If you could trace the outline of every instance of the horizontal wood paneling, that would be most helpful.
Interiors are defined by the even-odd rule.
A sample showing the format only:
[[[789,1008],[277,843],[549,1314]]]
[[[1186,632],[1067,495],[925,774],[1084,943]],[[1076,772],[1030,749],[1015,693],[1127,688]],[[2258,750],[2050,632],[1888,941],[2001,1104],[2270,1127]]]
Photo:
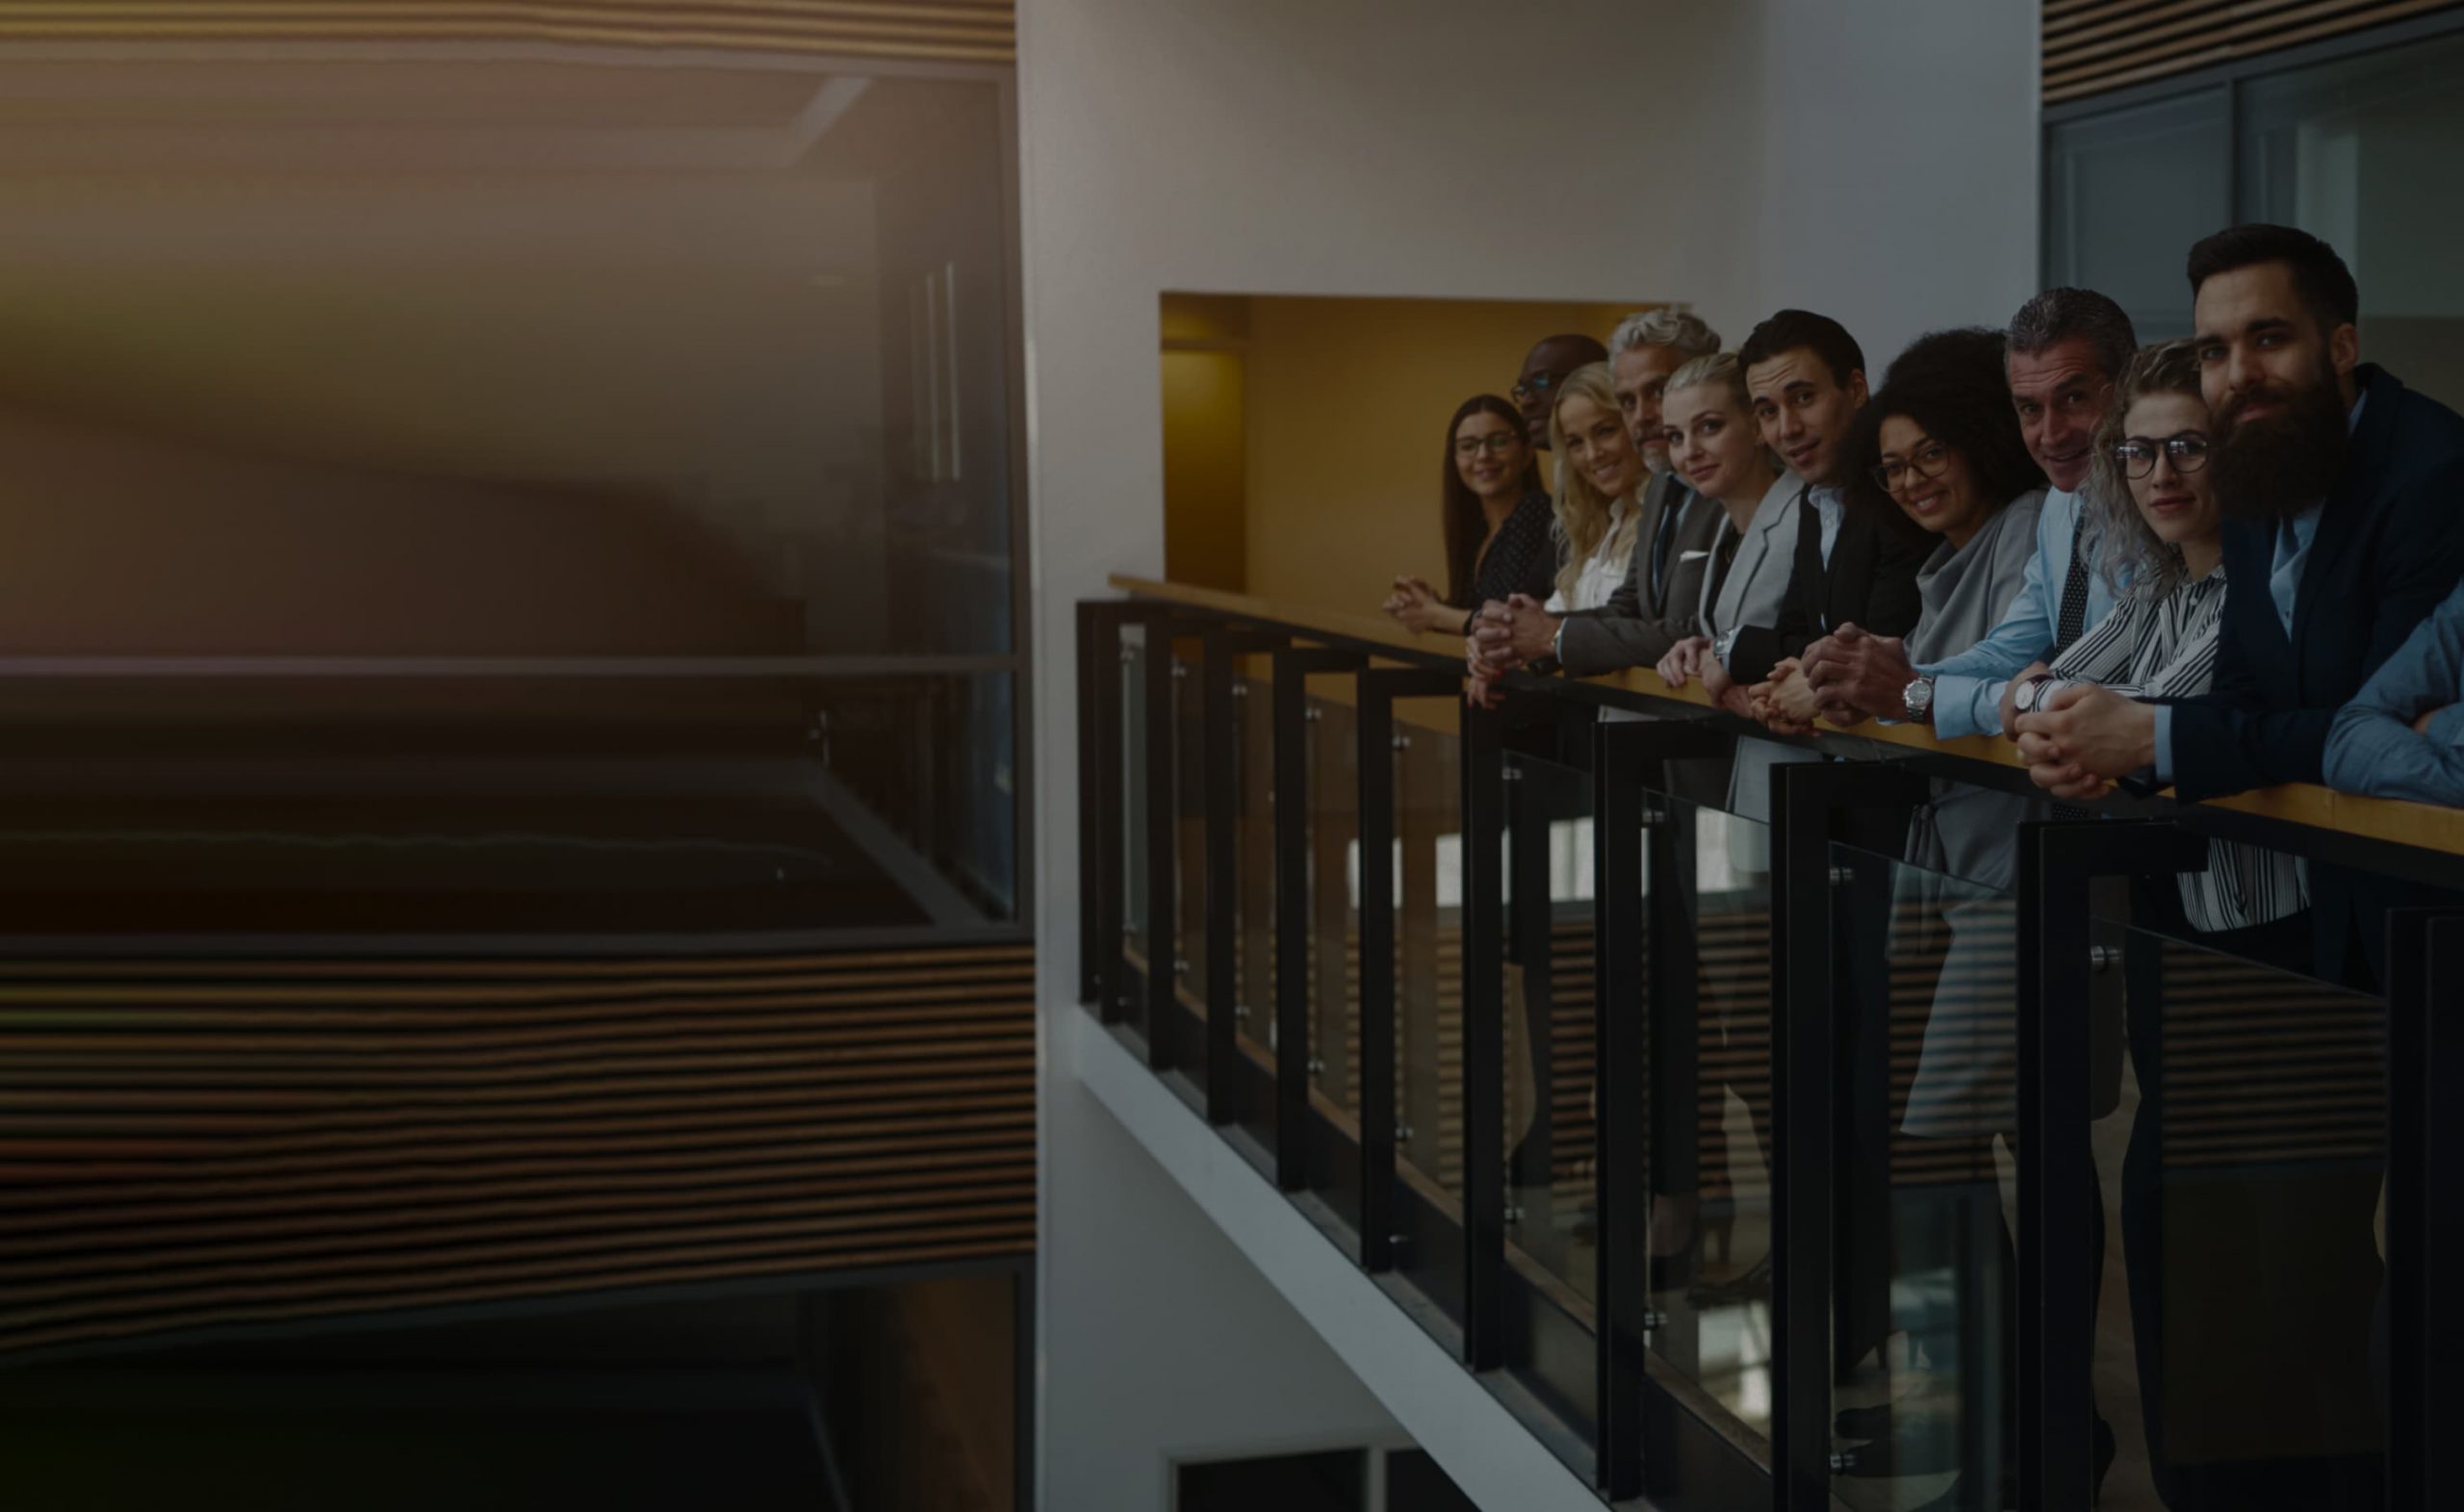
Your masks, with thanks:
[[[0,969],[0,1355],[213,1326],[624,1288],[1027,1254],[1034,1243],[1034,952],[1024,945],[731,960],[18,963]]]
[[[2046,0],[2042,8],[2041,73],[2044,102],[2054,104],[2356,31],[2381,23],[2455,6],[2459,0]]]
[[[519,42],[708,49],[1007,64],[1014,58],[1014,13],[1008,0],[14,0],[0,9],[0,41]]]

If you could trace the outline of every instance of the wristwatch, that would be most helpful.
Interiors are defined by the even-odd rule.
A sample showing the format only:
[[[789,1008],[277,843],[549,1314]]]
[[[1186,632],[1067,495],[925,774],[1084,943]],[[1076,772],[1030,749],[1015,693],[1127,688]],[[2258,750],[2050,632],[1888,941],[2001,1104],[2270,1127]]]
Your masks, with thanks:
[[[2051,673],[2036,675],[2020,684],[2014,693],[2014,708],[2015,713],[2027,713],[2036,709],[2056,680]]]
[[[1739,630],[1738,628],[1732,628],[1715,638],[1712,645],[1712,654],[1725,670],[1729,664]]]
[[[1909,682],[1903,690],[1903,705],[1908,721],[1930,724],[1935,691],[1935,679],[1931,677],[1919,676]]]

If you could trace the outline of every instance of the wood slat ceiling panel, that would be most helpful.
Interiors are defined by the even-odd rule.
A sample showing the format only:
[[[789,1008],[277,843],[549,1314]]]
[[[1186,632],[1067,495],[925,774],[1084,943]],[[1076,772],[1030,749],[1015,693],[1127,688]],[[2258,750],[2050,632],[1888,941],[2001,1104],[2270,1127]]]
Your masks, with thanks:
[[[202,42],[501,42],[715,49],[862,58],[1007,64],[1014,59],[1014,14],[1012,0],[14,0],[0,9],[0,41]]]
[[[675,1283],[1026,1254],[1034,1247],[1034,960],[1030,947],[720,961],[240,963],[42,962],[0,967],[0,1357],[231,1324]]]
[[[2048,0],[2043,9],[2041,75],[2044,103],[2056,104],[2351,32],[2427,12],[2455,7],[2460,0]]]

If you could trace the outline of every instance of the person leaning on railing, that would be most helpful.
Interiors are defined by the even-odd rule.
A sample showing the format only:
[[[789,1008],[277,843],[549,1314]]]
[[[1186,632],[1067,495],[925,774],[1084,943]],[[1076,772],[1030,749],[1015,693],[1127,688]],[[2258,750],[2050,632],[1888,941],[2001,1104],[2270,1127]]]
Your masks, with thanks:
[[[2323,782],[2325,745],[2336,715],[2464,575],[2464,418],[2359,359],[2358,293],[2347,266],[2327,244],[2295,228],[2253,224],[2220,232],[2194,245],[2189,257],[2198,357],[2216,438],[2210,461],[2223,513],[2227,587],[2211,692],[2167,705],[2147,705],[2095,686],[2063,688],[2017,721],[2021,753],[2039,784],[2064,798],[2092,798],[2122,779],[2195,800],[2278,783]],[[2311,869],[2316,971],[2368,987],[2383,980],[2385,885],[2321,865]]]
[[[1913,664],[1900,640],[1862,625],[1844,625],[1807,653],[1803,666],[1830,722],[1846,727],[1867,716],[1892,721],[1921,717],[1942,738],[2013,730],[2009,693],[2023,667],[2058,654],[2114,608],[2114,589],[2090,567],[2095,551],[2088,500],[2093,435],[2137,345],[2130,320],[2111,298],[2092,291],[2057,287],[2031,297],[2012,319],[2007,333],[2005,376],[2027,449],[2052,484],[2039,517],[2035,546],[2021,587],[1999,624],[1978,643],[1938,662]]]
[[[1613,391],[1629,430],[1652,474],[1643,491],[1629,570],[1618,588],[1600,608],[1553,615],[1542,602],[1546,592],[1483,603],[1473,632],[1484,670],[1492,677],[1522,668],[1593,677],[1629,666],[1653,666],[1693,629],[1703,563],[1719,524],[1719,510],[1669,468],[1662,409],[1670,378],[1687,362],[1718,352],[1718,336],[1696,316],[1662,308],[1630,316],[1618,326],[1610,341]]]
[[[1556,616],[1605,606],[1627,572],[1636,536],[1637,500],[1648,472],[1619,411],[1608,366],[1595,362],[1565,377],[1550,413],[1551,436],[1558,459],[1553,531],[1559,550],[1556,582],[1545,607]],[[1479,641],[1467,629],[1464,643],[1470,701],[1487,703],[1490,675]]]
[[[1449,590],[1442,599],[1421,578],[1399,575],[1381,609],[1410,629],[1438,633],[1467,633],[1473,611],[1485,601],[1536,590],[1546,594],[1557,566],[1549,494],[1541,487],[1536,460],[1517,406],[1495,395],[1479,395],[1460,404],[1449,424],[1443,475],[1441,518],[1449,571]]]
[[[2464,806],[2464,584],[2460,584],[2336,717],[2324,756],[2324,774],[2329,784],[2347,792],[2451,806]]]

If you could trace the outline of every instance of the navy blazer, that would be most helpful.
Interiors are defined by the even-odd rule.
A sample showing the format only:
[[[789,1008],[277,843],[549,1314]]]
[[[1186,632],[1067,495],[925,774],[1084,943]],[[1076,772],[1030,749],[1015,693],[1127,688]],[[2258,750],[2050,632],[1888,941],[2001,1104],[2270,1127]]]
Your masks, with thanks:
[[[2411,390],[2381,369],[2366,365],[2356,372],[2366,399],[2336,486],[2325,501],[2297,591],[2289,637],[2269,590],[2277,528],[2229,520],[2221,535],[2227,586],[2211,692],[2176,703],[2171,713],[2171,762],[2177,796],[2193,801],[2282,782],[2322,782],[2325,743],[2336,713],[2464,577],[2464,417]],[[2342,976],[2356,900],[2349,877],[2322,866],[2312,871],[2323,974]],[[2374,962],[2384,942],[2368,929],[2361,941]]]

